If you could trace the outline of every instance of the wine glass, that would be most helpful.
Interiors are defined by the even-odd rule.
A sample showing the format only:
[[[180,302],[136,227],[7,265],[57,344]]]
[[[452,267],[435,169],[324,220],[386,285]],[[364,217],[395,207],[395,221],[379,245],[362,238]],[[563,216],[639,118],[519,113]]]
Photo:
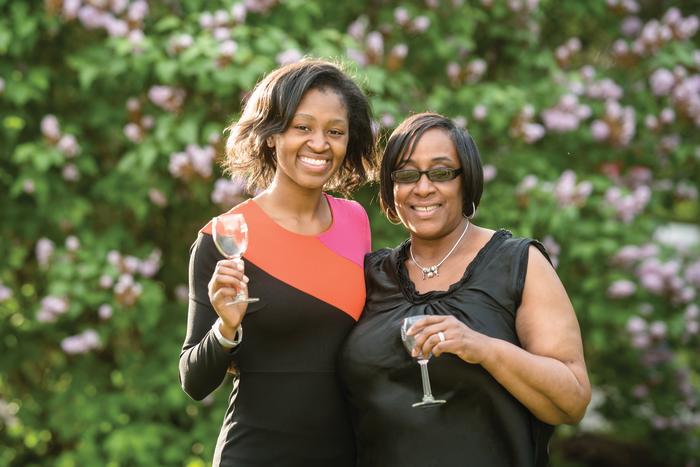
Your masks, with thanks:
[[[431,355],[425,357],[420,354],[415,358],[420,366],[421,372],[423,391],[423,396],[422,401],[412,404],[412,407],[429,407],[439,405],[445,403],[445,400],[435,399],[432,394],[431,389],[427,365]],[[408,317],[404,319],[401,328],[401,337],[407,351],[411,354],[415,344],[415,336],[411,335],[407,335],[407,331],[412,325],[427,317],[424,315],[417,315]]]
[[[243,215],[239,213],[227,213],[213,218],[212,223],[212,235],[214,243],[218,251],[227,259],[239,259],[246,250],[248,242],[248,228]],[[259,298],[246,297],[244,293],[239,291],[233,301],[226,304],[229,305],[239,303],[251,303],[259,301]]]

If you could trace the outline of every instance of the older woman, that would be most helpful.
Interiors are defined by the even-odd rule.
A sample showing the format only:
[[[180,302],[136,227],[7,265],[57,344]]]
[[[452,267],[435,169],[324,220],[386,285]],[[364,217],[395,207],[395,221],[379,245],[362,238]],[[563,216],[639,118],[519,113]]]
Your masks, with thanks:
[[[513,237],[509,231],[484,228],[471,222],[479,205],[484,181],[478,151],[471,137],[442,115],[426,113],[412,116],[398,126],[389,139],[381,164],[381,203],[389,219],[402,222],[411,237],[396,248],[376,251],[365,259],[367,298],[363,317],[347,339],[342,355],[342,377],[352,405],[356,432],[359,466],[405,467],[416,466],[539,466],[547,463],[547,446],[553,425],[580,421],[590,400],[590,387],[584,362],[580,332],[572,305],[541,244],[535,240]],[[415,339],[412,355],[424,360],[430,356],[430,380],[435,397],[447,403],[411,407],[422,391],[418,367],[403,347],[399,330],[405,317],[425,315],[407,330]]]

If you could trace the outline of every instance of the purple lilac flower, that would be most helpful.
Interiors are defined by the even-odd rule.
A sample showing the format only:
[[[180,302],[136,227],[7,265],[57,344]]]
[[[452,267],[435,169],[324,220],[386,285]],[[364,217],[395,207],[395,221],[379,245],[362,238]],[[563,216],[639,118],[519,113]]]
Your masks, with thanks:
[[[166,195],[160,190],[155,188],[151,188],[148,193],[149,198],[151,202],[155,205],[159,207],[165,207],[168,203]]]
[[[66,164],[62,170],[62,175],[65,180],[70,182],[74,182],[80,180],[80,172],[75,164]]]
[[[672,72],[664,68],[660,68],[653,72],[649,79],[650,85],[653,93],[657,96],[668,96],[675,84],[675,78]]]
[[[413,19],[412,25],[414,30],[421,33],[426,31],[430,27],[431,21],[427,16],[421,15]]]
[[[102,320],[106,320],[112,317],[113,313],[113,311],[112,307],[108,304],[102,304],[98,309],[98,315]]]
[[[247,11],[245,5],[241,3],[235,3],[231,8],[231,16],[234,21],[239,24],[243,23],[246,19]]]
[[[277,64],[284,65],[294,63],[302,59],[304,55],[298,49],[292,48],[279,53],[276,57]]]
[[[381,32],[373,31],[367,34],[365,42],[367,50],[370,53],[377,56],[382,56],[384,49],[384,40]]]
[[[37,261],[40,267],[44,268],[47,267],[55,249],[55,245],[52,241],[47,238],[40,238],[37,242],[35,249],[35,253]]]
[[[610,285],[607,291],[608,296],[615,299],[624,298],[628,297],[634,294],[637,288],[635,283],[631,281],[627,280],[617,280]]]
[[[403,7],[397,7],[394,11],[394,19],[398,25],[405,26],[410,20],[410,15],[407,9]]]
[[[110,276],[106,274],[104,274],[100,277],[99,282],[99,286],[104,289],[108,289],[111,288],[114,282],[114,279]]]
[[[483,174],[484,182],[487,183],[491,181],[496,177],[497,173],[497,169],[494,165],[488,164],[487,164],[483,166]]]
[[[49,114],[44,117],[41,122],[41,130],[43,135],[47,138],[53,140],[58,140],[61,136],[59,123],[57,119],[54,115]]]
[[[127,139],[134,143],[137,143],[141,141],[143,137],[143,133],[141,127],[135,123],[131,122],[124,126],[123,132]]]
[[[75,136],[66,134],[61,137],[57,144],[57,148],[67,156],[72,157],[76,156],[80,152],[80,147],[76,140]]]
[[[66,249],[73,252],[77,251],[80,247],[80,242],[78,238],[72,235],[66,238],[65,245]]]
[[[11,298],[13,294],[12,290],[8,287],[1,283],[0,284],[0,303],[6,301]]]
[[[70,336],[62,340],[61,347],[64,352],[68,354],[83,354],[100,347],[101,343],[99,336],[96,331],[92,329],[88,329],[82,333],[72,336]]]
[[[244,181],[237,179],[233,180],[223,179],[219,179],[215,182],[211,197],[212,201],[217,204],[224,206],[232,206],[241,202],[242,201],[246,186]]]
[[[175,287],[175,296],[178,301],[183,302],[187,302],[189,298],[189,291],[187,286],[183,284],[181,284]]]
[[[68,302],[65,298],[56,296],[45,296],[40,303],[40,308],[37,314],[37,320],[40,322],[53,322],[61,315],[68,311]]]

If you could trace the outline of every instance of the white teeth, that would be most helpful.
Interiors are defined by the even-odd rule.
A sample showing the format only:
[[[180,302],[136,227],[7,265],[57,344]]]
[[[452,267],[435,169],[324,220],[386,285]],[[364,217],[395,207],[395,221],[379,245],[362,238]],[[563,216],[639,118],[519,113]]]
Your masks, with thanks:
[[[328,161],[323,159],[319,159],[304,157],[301,156],[299,157],[301,161],[307,164],[318,166],[320,166],[324,165],[328,163]]]
[[[438,208],[440,206],[436,205],[431,205],[433,206],[414,206],[414,209],[418,211],[425,212],[430,212]]]

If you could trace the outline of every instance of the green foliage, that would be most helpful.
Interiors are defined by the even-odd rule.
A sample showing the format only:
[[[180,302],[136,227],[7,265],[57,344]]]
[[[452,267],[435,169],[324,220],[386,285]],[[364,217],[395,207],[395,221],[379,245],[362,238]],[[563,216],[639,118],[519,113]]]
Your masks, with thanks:
[[[0,417],[0,465],[171,465],[202,466],[210,463],[228,392],[224,387],[201,403],[190,401],[177,384],[177,356],[185,330],[186,308],[183,297],[189,247],[199,227],[237,201],[235,196],[212,199],[213,184],[222,176],[211,157],[223,153],[223,129],[238,116],[241,101],[259,78],[282,62],[306,55],[344,60],[370,95],[382,140],[405,115],[429,109],[443,113],[466,125],[478,144],[489,175],[476,223],[545,240],[579,316],[590,374],[598,399],[591,411],[604,421],[559,430],[557,447],[584,432],[651,449],[652,457],[685,466],[700,456],[697,298],[700,286],[697,244],[684,249],[680,240],[663,241],[662,227],[699,224],[700,148],[697,88],[680,97],[660,88],[658,70],[670,70],[674,89],[700,72],[700,56],[692,1],[644,2],[638,14],[607,2],[433,0],[396,7],[392,2],[285,1],[245,2],[230,0],[147,3],[133,0],[122,11],[116,2],[77,2],[81,8],[72,13],[69,1],[15,2],[0,0]],[[371,216],[374,248],[396,245],[407,236],[402,227],[392,225],[380,214],[376,183],[355,194]],[[669,26],[671,38],[656,37],[634,53],[640,32],[620,33],[624,19],[635,15],[649,28]],[[558,118],[547,113],[567,94],[569,105]],[[555,453],[564,466],[584,461]],[[596,121],[604,122],[609,134],[595,132]],[[687,21],[683,33],[672,21]],[[667,11],[676,5],[680,20]]]

